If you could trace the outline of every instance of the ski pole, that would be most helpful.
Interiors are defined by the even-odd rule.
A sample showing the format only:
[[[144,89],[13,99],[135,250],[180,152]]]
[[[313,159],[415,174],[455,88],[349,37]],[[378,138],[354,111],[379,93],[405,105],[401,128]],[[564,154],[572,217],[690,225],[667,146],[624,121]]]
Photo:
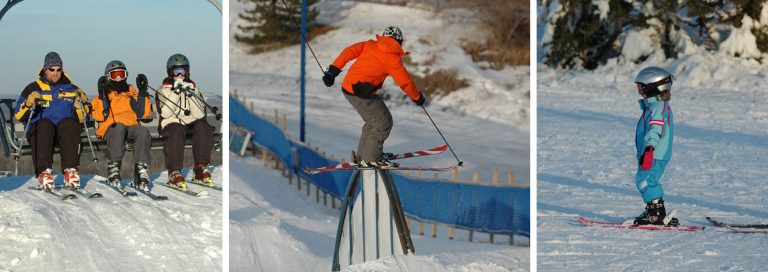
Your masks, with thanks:
[[[19,168],[18,167],[18,163],[20,160],[23,145],[25,140],[27,140],[26,135],[29,129],[30,124],[32,123],[31,120],[35,112],[35,109],[37,105],[36,104],[30,108],[30,114],[26,123],[22,137],[21,142],[19,142],[16,154],[15,159],[16,162],[14,172],[15,170],[15,175],[19,176],[18,175]]]
[[[83,114],[83,127],[84,127],[86,131],[86,135],[92,155],[92,160],[94,163],[98,163],[98,159],[95,155],[94,149],[91,141],[89,129],[87,125],[87,114],[85,110],[84,104],[82,100],[78,99],[81,107],[81,110]]]
[[[294,24],[299,31],[307,46],[310,50],[320,69],[323,74],[325,73],[318,59],[308,41],[308,40],[305,35],[301,32],[300,27],[297,22],[294,16],[293,17],[292,9],[286,4],[285,0],[282,0],[282,1],[286,8],[289,12],[289,14]]]
[[[458,166],[464,167],[463,166],[463,162],[459,160],[459,159],[456,154],[448,143],[447,141],[431,117],[428,113],[424,106],[423,105],[419,107],[421,107],[440,135],[458,162]]]
[[[146,86],[155,92],[158,97],[157,101],[160,101],[164,106],[168,107],[168,105],[166,102],[170,103],[177,108],[182,109],[180,105],[175,103],[169,99],[157,90],[150,86]],[[190,110],[188,109],[183,109],[185,116],[187,116],[191,114]],[[161,99],[158,98],[163,98]]]

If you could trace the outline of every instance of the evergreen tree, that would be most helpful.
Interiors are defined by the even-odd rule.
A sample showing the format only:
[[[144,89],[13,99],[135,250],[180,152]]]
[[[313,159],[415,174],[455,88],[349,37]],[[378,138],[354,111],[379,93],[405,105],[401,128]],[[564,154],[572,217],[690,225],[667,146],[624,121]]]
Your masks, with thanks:
[[[272,44],[282,44],[280,45],[294,44],[300,42],[300,30],[295,26],[301,22],[301,0],[238,0],[239,2],[253,4],[237,16],[246,23],[238,25],[238,29],[242,31],[243,35],[235,34],[236,41],[248,44],[255,47]],[[318,12],[315,8],[310,8],[307,13],[307,19],[308,31],[315,23]],[[315,4],[318,0],[308,0],[308,6]],[[296,21],[291,18],[291,12]]]

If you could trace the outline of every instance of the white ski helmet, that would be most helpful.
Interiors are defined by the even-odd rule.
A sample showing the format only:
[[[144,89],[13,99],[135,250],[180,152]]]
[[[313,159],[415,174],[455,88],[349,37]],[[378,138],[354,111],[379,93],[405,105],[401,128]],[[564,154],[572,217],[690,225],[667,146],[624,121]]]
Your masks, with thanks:
[[[384,31],[382,35],[385,36],[389,36],[393,38],[399,42],[401,45],[403,41],[402,31],[397,27],[395,26],[388,26]]]
[[[639,91],[649,97],[655,96],[664,91],[671,91],[672,81],[672,74],[661,68],[651,66],[653,67],[647,67],[641,70],[637,75],[635,79],[635,82]]]

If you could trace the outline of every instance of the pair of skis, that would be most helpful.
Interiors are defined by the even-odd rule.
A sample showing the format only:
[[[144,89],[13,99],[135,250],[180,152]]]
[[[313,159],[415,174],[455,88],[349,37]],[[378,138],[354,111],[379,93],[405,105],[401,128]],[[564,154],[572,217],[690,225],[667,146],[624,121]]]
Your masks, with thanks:
[[[81,188],[76,189],[71,187],[65,186],[63,188],[51,189],[41,189],[37,186],[29,186],[28,189],[42,191],[55,197],[62,200],[76,199],[78,195],[82,196],[89,199],[99,198],[103,198],[102,194],[98,192],[90,192],[85,189]]]
[[[635,225],[628,222],[609,222],[594,220],[582,216],[578,218],[578,222],[586,226],[591,226],[607,228],[624,229],[658,230],[694,231],[704,230],[705,227],[701,226],[676,226],[654,225]],[[768,224],[743,224],[723,222],[710,217],[706,217],[707,221],[714,226],[725,228],[738,233],[761,233],[768,234]]]
[[[365,167],[353,162],[343,162],[339,164],[315,168],[305,166],[304,171],[309,174],[316,174],[330,171],[347,170],[377,169],[388,170],[402,170],[425,171],[448,171],[456,168],[456,166],[446,167],[412,167],[390,166],[369,166]],[[390,154],[387,156],[387,160],[395,160],[439,154],[448,149],[448,144],[443,144],[443,145],[430,149],[416,151],[397,154]]]

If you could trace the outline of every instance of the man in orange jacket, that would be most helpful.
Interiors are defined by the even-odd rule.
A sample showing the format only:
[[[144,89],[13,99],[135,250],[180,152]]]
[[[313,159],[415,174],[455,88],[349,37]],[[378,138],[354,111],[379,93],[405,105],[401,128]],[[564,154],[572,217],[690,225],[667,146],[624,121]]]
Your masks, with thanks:
[[[138,91],[127,82],[128,73],[125,65],[121,61],[113,60],[106,65],[105,76],[100,77],[98,85],[99,96],[92,101],[92,116],[98,123],[96,134],[97,138],[106,140],[107,144],[106,156],[108,160],[107,174],[110,185],[122,187],[120,173],[121,164],[125,149],[125,140],[134,140],[133,157],[135,164],[133,185],[139,189],[146,189],[149,182],[148,167],[150,160],[150,151],[151,137],[148,129],[139,124],[139,120],[145,120],[151,118],[152,110],[147,89],[147,79],[142,73],[137,76]]]
[[[375,94],[381,87],[387,76],[391,76],[414,103],[421,107],[426,99],[416,88],[413,81],[403,64],[401,58],[407,54],[402,48],[403,39],[401,30],[397,27],[390,26],[385,29],[382,36],[376,35],[376,40],[370,40],[354,44],[344,49],[324,74],[323,79],[326,86],[331,87],[344,66],[353,59],[357,59],[345,76],[342,85],[342,92],[345,97],[365,122],[359,142],[357,151],[359,164],[367,165],[388,166],[393,164],[386,160],[383,151],[383,144],[392,129],[392,117],[381,96]]]

